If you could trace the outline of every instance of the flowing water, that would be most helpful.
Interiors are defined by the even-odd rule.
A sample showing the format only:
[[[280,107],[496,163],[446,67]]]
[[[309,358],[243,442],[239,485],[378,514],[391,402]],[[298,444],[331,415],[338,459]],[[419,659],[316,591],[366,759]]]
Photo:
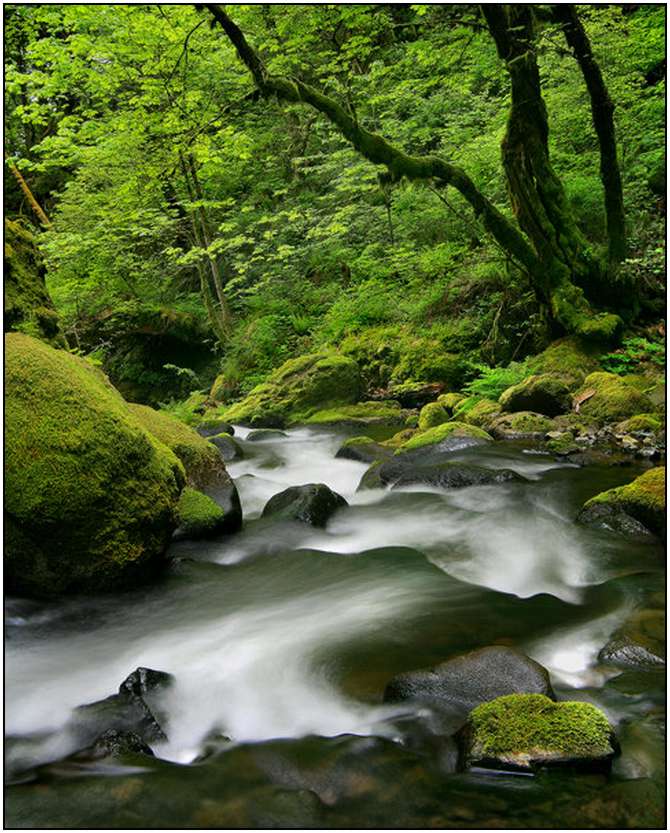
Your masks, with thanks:
[[[452,827],[658,826],[662,818],[664,778],[664,678],[656,672],[624,673],[598,663],[598,652],[629,613],[664,588],[662,554],[655,545],[633,545],[573,523],[580,504],[595,493],[633,478],[635,467],[576,467],[513,444],[494,444],[454,453],[454,459],[516,470],[530,482],[444,491],[417,486],[401,490],[356,490],[367,465],[335,458],[343,433],[299,428],[264,441],[246,441],[247,429],[237,428],[246,459],[228,466],[241,494],[246,526],[237,535],[206,542],[182,542],[171,547],[172,566],[158,583],[132,592],[94,599],[76,598],[41,603],[8,598],[6,628],[6,726],[10,772],[20,758],[26,770],[7,791],[6,821],[9,827]],[[517,646],[548,668],[559,699],[584,699],[600,705],[617,729],[623,748],[610,776],[545,773],[531,778],[489,773],[455,773],[453,742],[427,731],[431,716],[381,702],[385,684],[397,672],[433,665],[457,653],[495,643]],[[106,697],[138,665],[170,672],[177,680],[164,699],[169,741],[153,747],[160,760],[143,757],[121,764],[66,759],[78,745],[67,724],[74,707]],[[350,503],[323,529],[260,518],[266,500],[289,485],[323,481]]]

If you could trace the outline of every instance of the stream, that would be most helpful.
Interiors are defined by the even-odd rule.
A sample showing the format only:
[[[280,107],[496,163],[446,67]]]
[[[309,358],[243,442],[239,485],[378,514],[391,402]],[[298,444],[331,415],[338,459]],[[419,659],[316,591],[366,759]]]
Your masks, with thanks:
[[[180,541],[171,547],[172,564],[158,583],[126,593],[95,598],[76,597],[47,601],[6,599],[5,722],[8,762],[28,761],[27,772],[6,789],[7,827],[299,827],[655,827],[664,819],[665,698],[664,673],[619,670],[599,664],[598,652],[631,611],[665,589],[661,547],[632,543],[573,523],[581,503],[601,490],[629,481],[642,470],[637,465],[577,467],[511,442],[456,451],[452,459],[517,471],[530,481],[443,491],[423,486],[356,491],[367,464],[334,458],[347,431],[301,428],[261,441],[247,441],[248,429],[235,427],[246,457],[227,466],[239,489],[245,521],[242,532],[211,541]],[[610,775],[544,772],[532,777],[481,771],[455,773],[453,742],[429,731],[430,716],[405,704],[383,704],[384,685],[398,672],[431,666],[459,653],[495,643],[520,649],[549,669],[558,699],[588,700],[605,710],[623,746]],[[153,746],[156,756],[118,763],[77,761],[68,721],[75,707],[112,695],[126,676],[139,665],[168,672],[177,678],[163,700],[169,740]],[[267,500],[290,485],[322,481],[349,501],[323,529],[259,517]]]

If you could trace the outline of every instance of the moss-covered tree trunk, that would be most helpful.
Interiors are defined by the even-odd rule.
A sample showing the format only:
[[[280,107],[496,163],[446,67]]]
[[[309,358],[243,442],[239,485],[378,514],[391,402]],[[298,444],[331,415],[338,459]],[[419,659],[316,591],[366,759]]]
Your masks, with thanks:
[[[587,335],[612,337],[621,323],[618,316],[606,313],[594,314],[582,288],[591,284],[601,286],[603,266],[595,256],[578,228],[561,181],[551,165],[548,146],[549,129],[546,108],[542,95],[539,70],[535,50],[535,23],[533,9],[528,5],[483,5],[482,10],[500,57],[504,62],[511,81],[511,105],[505,137],[502,144],[502,156],[512,207],[520,226],[532,242],[541,264],[535,280],[555,319],[569,330]]]

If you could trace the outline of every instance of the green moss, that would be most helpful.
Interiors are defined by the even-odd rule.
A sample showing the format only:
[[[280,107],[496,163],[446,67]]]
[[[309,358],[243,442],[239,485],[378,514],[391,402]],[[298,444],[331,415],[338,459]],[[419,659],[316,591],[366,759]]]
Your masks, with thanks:
[[[438,402],[426,404],[420,411],[418,423],[418,428],[423,431],[441,424],[447,422],[450,417],[444,407]]]
[[[417,435],[417,431],[413,428],[405,428],[386,440],[382,441],[380,445],[390,448],[398,448],[406,443],[408,440]]]
[[[5,330],[21,332],[44,341],[54,347],[67,348],[67,342],[61,330],[58,316],[54,308],[45,283],[45,271],[33,234],[19,223],[5,218],[4,273],[4,312]]]
[[[357,423],[366,424],[402,424],[404,420],[399,404],[394,402],[384,401],[373,401],[360,403],[353,405],[346,405],[330,409],[318,410],[302,421],[306,424]]]
[[[365,385],[369,388],[384,388],[390,385],[394,388],[403,383],[429,383],[440,382],[457,389],[465,379],[466,366],[459,356],[447,350],[441,339],[418,335],[408,329],[396,326],[384,326],[370,328],[346,337],[339,346],[340,352],[356,360],[360,367]]]
[[[664,422],[660,415],[648,414],[638,414],[621,422],[616,425],[616,429],[617,433],[648,432],[655,432],[660,431],[663,427]]]
[[[203,414],[207,411],[208,396],[203,392],[197,391],[190,394],[186,400],[180,401],[174,401],[160,406],[161,411],[169,414],[187,425],[199,425],[203,419]]]
[[[567,382],[581,382],[587,374],[597,369],[598,365],[598,357],[602,351],[596,346],[580,339],[575,336],[570,336],[554,342],[541,353],[527,361],[529,369],[536,374],[543,374],[547,373],[561,377]]]
[[[232,384],[225,374],[219,374],[214,381],[210,390],[209,398],[215,402],[225,402],[230,398],[232,390],[234,389],[234,384]]]
[[[529,376],[519,383],[509,388],[502,393],[499,399],[500,404],[505,411],[531,411],[554,417],[571,409],[570,385],[566,382],[564,377],[548,373],[543,373]]]
[[[151,571],[156,566],[174,528],[176,503],[184,481],[184,468],[172,452],[145,430],[101,371],[88,362],[22,334],[5,335],[6,454],[5,506],[9,529],[6,562],[9,585],[30,592],[54,593],[75,590],[113,589]]]
[[[588,417],[592,417],[602,422],[610,422],[642,413],[648,412],[653,409],[652,403],[631,380],[614,374],[600,371],[592,373],[585,379],[582,386],[575,396],[579,397],[589,391],[594,391],[594,395],[580,405],[580,413]]]
[[[361,388],[358,367],[352,359],[336,354],[319,353],[302,356],[288,361],[275,371],[266,382],[254,388],[243,400],[219,412],[219,416],[229,422],[246,424],[258,427],[283,427],[289,424],[303,422],[318,409],[324,410],[354,403],[358,400]]]
[[[510,414],[503,414],[492,421],[490,429],[494,436],[513,439],[517,436],[521,438],[536,435],[543,435],[555,427],[555,423],[543,415],[531,412],[519,412]]]
[[[179,537],[196,538],[202,538],[217,534],[226,523],[226,513],[216,502],[206,495],[187,486],[182,492],[177,507],[178,528],[177,533]]]
[[[501,411],[500,405],[496,402],[486,399],[478,399],[480,400],[470,405],[466,410],[457,412],[455,416],[462,421],[468,424],[483,428],[487,428],[492,423],[493,419],[499,415]]]
[[[605,491],[595,496],[585,503],[584,510],[596,504],[606,504],[621,510],[637,520],[653,532],[662,534],[665,527],[665,467],[656,467],[646,472],[629,484]]]
[[[540,694],[513,694],[500,697],[476,707],[470,714],[469,721],[474,734],[473,743],[478,756],[501,757],[520,755],[537,756],[543,753],[557,753],[574,758],[609,755],[613,752],[610,742],[612,730],[606,716],[592,704],[584,702],[555,702]]]
[[[438,397],[437,402],[442,405],[449,414],[452,414],[457,404],[466,398],[463,394],[459,393],[451,392],[443,394]]]
[[[548,441],[547,446],[548,450],[560,455],[566,455],[579,450],[579,446],[575,441],[571,432],[565,432],[556,437],[555,437]]]
[[[189,483],[196,486],[205,484],[214,472],[220,471],[223,467],[218,451],[213,445],[195,431],[170,415],[143,405],[128,404],[129,409],[143,426],[148,431],[162,443],[173,451],[182,463]]]
[[[474,426],[459,422],[448,422],[432,428],[418,433],[409,439],[398,449],[397,453],[401,453],[414,450],[442,442],[445,439],[452,436],[457,437],[467,437],[482,440],[492,440],[491,436],[485,431]]]
[[[352,446],[376,444],[376,441],[369,437],[365,436],[359,436],[357,437],[349,438],[343,442],[342,447],[348,447]]]

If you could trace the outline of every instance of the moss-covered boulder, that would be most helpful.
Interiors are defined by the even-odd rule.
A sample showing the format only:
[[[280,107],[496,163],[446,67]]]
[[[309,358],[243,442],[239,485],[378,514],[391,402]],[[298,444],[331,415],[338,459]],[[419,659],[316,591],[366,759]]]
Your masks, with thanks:
[[[491,441],[492,437],[485,430],[460,422],[454,421],[445,423],[430,429],[415,434],[397,449],[396,454],[401,454],[431,447],[436,450],[452,450]]]
[[[442,424],[448,421],[450,417],[445,408],[438,402],[434,402],[426,405],[422,408],[419,415],[418,426],[419,430],[424,431],[428,429]]]
[[[224,462],[216,446],[201,436],[196,431],[169,414],[143,405],[129,404],[128,408],[148,431],[162,443],[173,451],[182,463],[186,474],[187,484],[194,489],[202,492],[217,502],[227,515],[227,532],[233,532],[240,528],[242,521],[241,506],[237,490],[225,467]]]
[[[209,538],[226,532],[228,527],[228,519],[224,510],[211,498],[201,492],[187,486],[182,492],[177,505],[177,514],[178,526],[173,535],[175,540]]]
[[[496,439],[507,440],[540,440],[555,427],[551,420],[543,415],[531,412],[519,412],[508,414],[504,414],[494,419],[490,426],[490,432]]]
[[[629,537],[637,537],[645,530],[640,530],[638,524],[655,534],[665,536],[665,467],[656,467],[646,472],[631,483],[602,492],[586,502],[579,514],[577,520],[585,524],[622,533]],[[637,524],[631,524],[629,519],[633,519]]]
[[[175,509],[185,479],[183,467],[173,452],[146,430],[102,373],[88,362],[19,333],[5,335],[5,415],[5,459],[6,579],[11,592],[44,594],[81,591],[107,590],[129,585],[156,572],[162,561],[162,556],[176,524]]]
[[[529,359],[527,363],[532,373],[538,375],[549,374],[561,378],[568,384],[579,384],[590,373],[598,368],[598,357],[602,351],[597,345],[574,336],[568,336],[554,342],[541,353]]]
[[[581,387],[575,395],[575,401],[581,401],[579,407],[579,413],[587,417],[592,417],[603,423],[614,422],[642,413],[647,413],[653,410],[653,405],[649,399],[639,388],[645,385],[644,380],[622,377],[615,374],[600,371],[592,373],[586,377]]]
[[[594,705],[584,702],[555,702],[541,693],[505,695],[478,706],[471,712],[466,725],[460,736],[463,767],[478,766],[519,770],[531,770],[538,767],[562,765],[575,766],[584,769],[607,770],[618,751],[618,744],[606,716]]]
[[[488,430],[493,421],[501,412],[501,404],[485,398],[473,397],[465,401],[465,406],[461,407],[464,403],[459,403],[454,410],[454,419]]]
[[[648,414],[638,414],[620,422],[615,425],[615,432],[621,434],[627,434],[644,433],[654,434],[662,430],[664,425],[664,421],[660,415]]]
[[[318,353],[301,356],[288,361],[270,375],[267,381],[255,387],[245,398],[222,411],[219,416],[226,421],[259,427],[282,427],[304,421],[318,410],[329,409],[358,402],[361,391],[361,383],[358,365],[351,358],[333,353]]]
[[[454,410],[459,403],[466,398],[463,394],[455,392],[450,392],[439,395],[437,402],[451,415],[453,414]]]
[[[198,434],[207,438],[224,433],[234,436],[234,427],[225,421],[218,418],[214,418],[204,417],[197,425],[196,429]]]
[[[45,278],[45,269],[32,233],[19,222],[4,218],[4,330],[22,332],[44,341],[52,346],[67,348],[67,343],[61,329],[58,317],[46,287]]]
[[[401,410],[399,403],[392,401],[368,401],[350,405],[342,405],[337,407],[317,410],[308,417],[303,420],[304,424],[313,425],[319,424],[324,425],[334,425],[338,424],[347,425],[403,425],[406,417]]]
[[[552,417],[570,410],[572,401],[570,386],[562,377],[553,374],[545,373],[531,376],[504,391],[499,400],[503,410],[509,412],[530,411]]]
[[[554,432],[549,432],[550,436],[547,442],[547,449],[558,456],[566,456],[580,451],[580,447],[571,432],[564,432],[556,431]]]

